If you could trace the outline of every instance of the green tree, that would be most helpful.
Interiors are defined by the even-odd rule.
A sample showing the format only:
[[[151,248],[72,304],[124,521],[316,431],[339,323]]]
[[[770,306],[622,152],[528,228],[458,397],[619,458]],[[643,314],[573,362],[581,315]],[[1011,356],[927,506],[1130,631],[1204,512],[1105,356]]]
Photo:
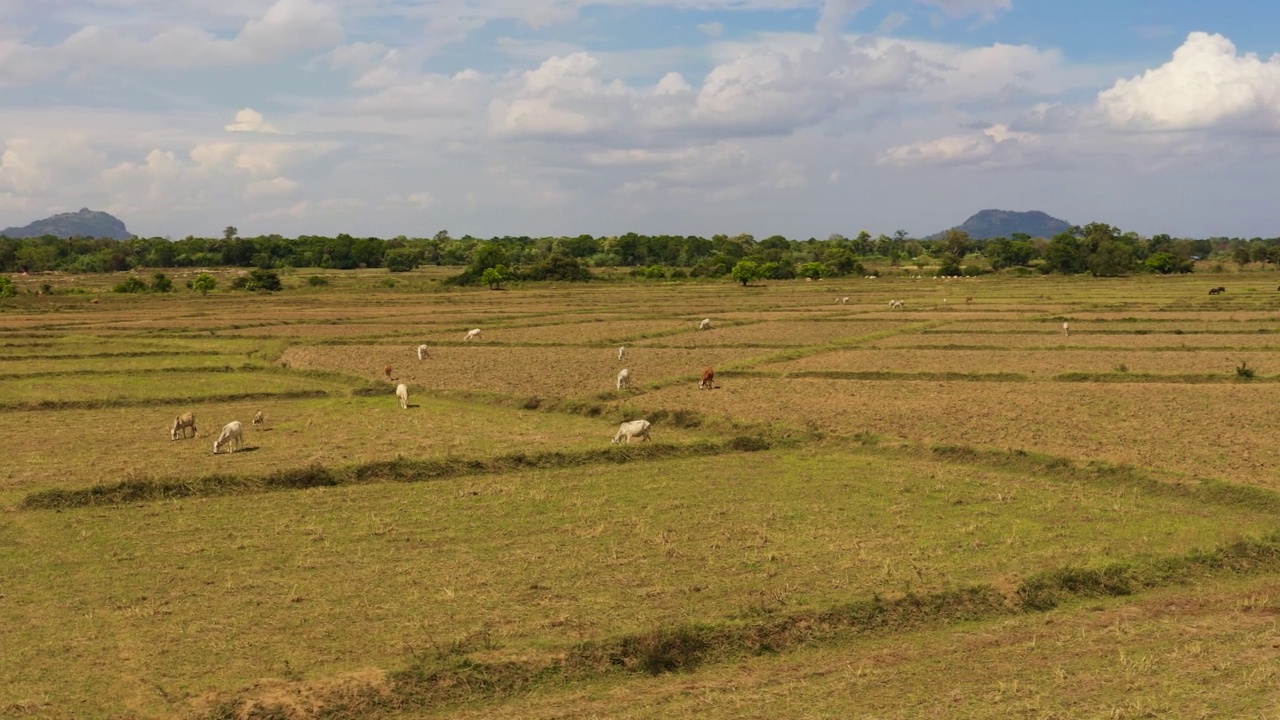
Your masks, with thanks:
[[[238,234],[238,229],[233,226],[227,226],[223,232],[223,237],[226,241],[230,241],[235,238]]]
[[[196,276],[191,282],[192,289],[199,291],[202,295],[206,295],[218,285],[216,279],[211,273],[203,272]]]
[[[9,277],[0,276],[0,298],[7,298],[16,296],[17,292],[15,285]]]
[[[809,262],[801,265],[798,271],[801,276],[814,280],[819,279],[827,275],[829,271],[825,264],[817,262]]]
[[[509,275],[508,268],[504,265],[500,264],[490,268],[486,268],[482,274],[482,282],[486,283],[492,290],[500,289],[501,283],[507,280]]]
[[[150,288],[152,292],[167,293],[173,291],[173,282],[163,273],[157,272],[153,274],[152,284]]]
[[[1046,248],[1044,254],[1044,263],[1040,268],[1043,273],[1079,274],[1087,269],[1086,256],[1077,237],[1068,231],[1054,237]]]
[[[760,277],[760,267],[756,262],[748,260],[741,260],[731,269],[731,278],[745,286],[754,280]]]
[[[390,272],[407,272],[416,268],[420,261],[420,252],[414,249],[402,247],[389,250],[384,254],[383,262]]]
[[[1087,260],[1090,273],[1096,277],[1115,277],[1128,274],[1134,268],[1135,260],[1133,249],[1126,243],[1116,240],[1105,240],[1100,242],[1096,250]]]
[[[1161,274],[1188,273],[1193,272],[1194,264],[1189,259],[1185,259],[1171,253],[1164,251],[1152,253],[1143,264],[1148,270]]]

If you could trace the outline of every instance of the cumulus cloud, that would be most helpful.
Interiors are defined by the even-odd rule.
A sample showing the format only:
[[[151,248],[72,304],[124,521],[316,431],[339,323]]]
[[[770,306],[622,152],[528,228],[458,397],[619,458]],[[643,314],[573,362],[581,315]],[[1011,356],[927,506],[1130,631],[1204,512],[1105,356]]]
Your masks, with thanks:
[[[1004,125],[994,125],[977,132],[947,136],[932,140],[893,147],[881,154],[877,161],[883,165],[911,166],[916,165],[959,165],[1006,166],[1022,161],[1021,152],[1034,147],[1040,142],[1040,137],[1029,133],[1015,131]]]
[[[266,122],[262,114],[250,108],[246,108],[237,112],[234,122],[225,126],[224,129],[229,132],[248,132],[274,134],[279,132],[276,128]]]
[[[1240,55],[1231,41],[1220,35],[1194,31],[1175,52],[1169,62],[1133,78],[1120,80],[1097,96],[1097,105],[1112,127],[1133,130],[1191,130],[1227,125],[1238,125],[1280,129],[1280,54],[1263,61],[1254,53]]]
[[[233,37],[227,37],[181,20],[157,29],[156,23],[88,24],[78,29],[59,43],[48,45],[33,44],[15,36],[0,40],[0,85],[23,85],[54,77],[78,81],[93,77],[114,68],[178,69],[242,65],[269,62],[305,51],[318,51],[339,43],[343,36],[341,18],[333,7],[310,0],[277,0],[260,15],[250,18]]]

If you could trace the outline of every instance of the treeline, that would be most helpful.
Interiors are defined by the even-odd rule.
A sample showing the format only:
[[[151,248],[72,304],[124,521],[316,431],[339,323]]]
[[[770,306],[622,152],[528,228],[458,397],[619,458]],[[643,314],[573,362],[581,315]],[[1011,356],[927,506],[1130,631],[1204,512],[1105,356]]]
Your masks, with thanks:
[[[655,277],[740,277],[733,271],[742,262],[758,278],[835,277],[866,272],[865,265],[915,267],[946,275],[973,274],[1023,266],[1047,273],[1087,273],[1102,277],[1140,272],[1189,272],[1196,259],[1280,264],[1280,238],[1246,240],[1239,238],[1177,239],[1164,234],[1148,238],[1097,222],[1048,239],[1024,236],[976,241],[956,229],[930,239],[912,239],[903,231],[874,237],[864,231],[853,238],[835,234],[825,239],[794,240],[777,235],[758,240],[750,235],[687,236],[626,234],[617,236],[453,238],[443,231],[430,238],[359,238],[348,235],[283,237],[276,235],[242,238],[230,227],[222,238],[138,238],[127,240],[45,237],[26,239],[0,238],[0,272],[58,271],[89,273],[131,270],[135,268],[234,267],[269,269],[288,267],[373,268],[406,271],[422,265],[466,266],[458,282],[494,282],[494,273],[484,280],[484,271],[501,265],[503,278],[585,279],[591,267],[631,267],[636,275]]]

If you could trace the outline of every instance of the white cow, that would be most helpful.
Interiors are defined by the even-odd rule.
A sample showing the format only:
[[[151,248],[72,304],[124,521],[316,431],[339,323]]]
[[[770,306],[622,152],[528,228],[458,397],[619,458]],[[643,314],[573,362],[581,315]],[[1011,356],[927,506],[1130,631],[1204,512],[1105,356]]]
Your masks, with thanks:
[[[623,360],[625,356],[626,350],[625,346],[619,348],[618,353],[618,359]]]
[[[610,442],[617,443],[625,441],[628,445],[633,437],[641,437],[643,441],[651,441],[650,432],[651,422],[642,419],[621,423],[618,431]]]
[[[904,305],[903,301],[894,299],[890,301],[889,305],[891,310],[894,309],[903,309]]]
[[[422,344],[417,347],[417,356],[420,361],[429,355],[428,345]]]
[[[478,337],[481,332],[481,328],[474,328],[476,329],[469,330],[464,337],[464,341],[469,341],[474,339]]]
[[[186,428],[192,429],[192,438],[197,434],[194,414],[190,412],[185,412],[176,416],[171,429],[171,440],[176,440],[180,430],[185,440],[186,436]]]
[[[849,297],[845,296],[846,297],[842,297],[841,302],[843,304],[847,304],[849,300]]]
[[[1064,336],[1069,336],[1069,322],[1063,321],[1062,328]]]
[[[402,409],[408,409],[408,390],[406,384],[401,383],[397,385],[395,393],[399,400],[400,405]]]
[[[709,318],[705,318],[699,323],[698,330],[711,330],[711,321]]]
[[[242,424],[238,421],[232,421],[224,426],[219,436],[215,441],[213,445],[213,453],[218,454],[221,446],[225,444],[231,444],[231,452],[234,452],[242,448],[243,444]]]
[[[629,369],[623,368],[618,374],[616,380],[616,389],[621,390],[625,388],[629,388],[630,380],[630,374]]]
[[[260,411],[255,411],[254,415],[252,419],[252,425],[255,426],[264,425],[264,414]]]

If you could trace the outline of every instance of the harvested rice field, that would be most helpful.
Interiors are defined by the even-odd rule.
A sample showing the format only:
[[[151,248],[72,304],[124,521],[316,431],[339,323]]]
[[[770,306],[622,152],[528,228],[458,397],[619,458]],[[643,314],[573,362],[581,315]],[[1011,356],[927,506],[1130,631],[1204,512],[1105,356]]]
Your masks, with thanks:
[[[888,273],[876,280],[784,281],[742,286],[726,281],[649,282],[618,277],[582,285],[512,284],[502,291],[442,288],[440,267],[388,276],[384,271],[291,271],[280,294],[115,295],[116,276],[49,277],[62,294],[35,296],[41,277],[14,277],[22,293],[0,308],[0,638],[0,717],[158,719],[528,717],[670,718],[737,717],[1275,717],[1280,689],[1280,445],[1280,273],[1121,279],[995,276],[952,282]],[[228,421],[243,423],[243,448],[213,454],[213,440]],[[650,437],[612,443],[621,422],[647,419]],[[195,412],[196,437],[169,438],[175,414]],[[704,367],[716,369],[712,388],[698,388]],[[630,388],[614,387],[620,368],[631,371]]]

